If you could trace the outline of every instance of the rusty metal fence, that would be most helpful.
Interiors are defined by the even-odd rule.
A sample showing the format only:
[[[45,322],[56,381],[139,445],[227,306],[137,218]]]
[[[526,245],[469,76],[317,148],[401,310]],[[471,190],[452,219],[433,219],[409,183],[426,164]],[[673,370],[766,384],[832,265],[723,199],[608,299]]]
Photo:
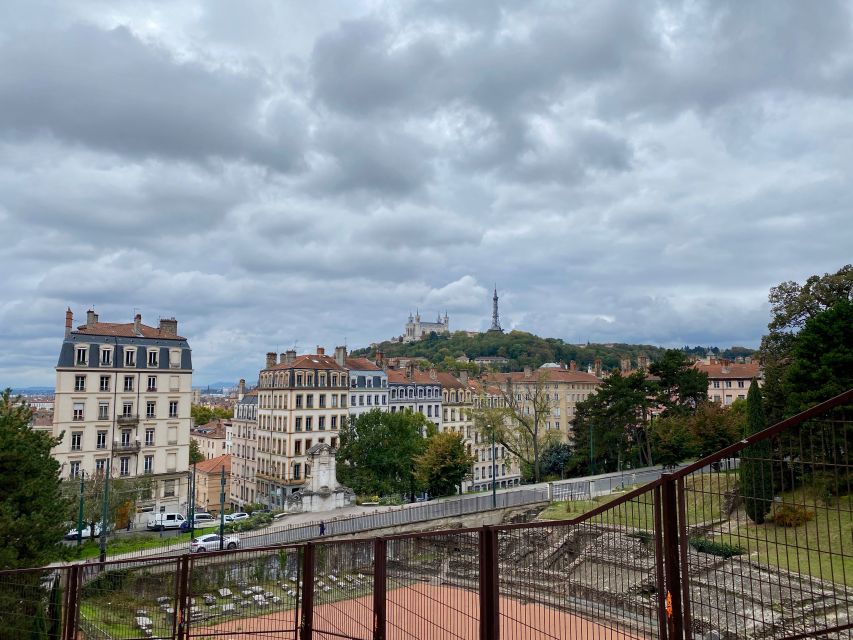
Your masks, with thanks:
[[[592,497],[588,503],[564,502],[565,519],[408,534],[369,539],[330,540],[214,553],[76,565],[55,569],[0,572],[0,637],[5,639],[100,640],[267,638],[381,640],[404,638],[515,639],[719,638],[794,639],[808,637],[853,638],[853,473],[849,454],[853,441],[853,390],[638,489],[616,496]]]

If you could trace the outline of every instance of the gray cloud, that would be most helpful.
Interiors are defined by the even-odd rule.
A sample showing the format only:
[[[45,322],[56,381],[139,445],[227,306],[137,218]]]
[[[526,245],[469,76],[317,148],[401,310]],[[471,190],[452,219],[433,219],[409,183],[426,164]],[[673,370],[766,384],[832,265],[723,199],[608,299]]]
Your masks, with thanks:
[[[853,147],[853,43],[849,2],[824,2],[819,11],[803,3],[669,2],[408,2],[281,4],[184,1],[169,3],[42,2],[4,7],[0,46],[0,265],[5,277],[0,313],[0,385],[51,384],[67,305],[79,315],[92,304],[106,320],[129,321],[138,308],[146,321],[173,314],[193,346],[198,382],[255,377],[266,350],[348,343],[352,348],[401,333],[408,312],[419,306],[425,318],[447,310],[452,328],[487,329],[493,284],[498,283],[503,325],[575,341],[756,345],[769,317],[765,296],[771,285],[837,269],[850,260]]]

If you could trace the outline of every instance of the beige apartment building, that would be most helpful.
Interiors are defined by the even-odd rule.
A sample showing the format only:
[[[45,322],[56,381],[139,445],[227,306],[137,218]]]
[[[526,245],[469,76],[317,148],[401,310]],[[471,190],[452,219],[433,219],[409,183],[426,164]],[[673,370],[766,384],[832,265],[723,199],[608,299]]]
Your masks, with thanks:
[[[752,379],[757,379],[761,384],[761,372],[758,362],[738,363],[723,359],[708,358],[707,361],[695,362],[694,367],[698,370],[704,372],[708,375],[708,399],[726,406],[730,405],[736,400],[745,399]]]
[[[469,440],[472,453],[475,459],[471,472],[464,485],[465,491],[481,491],[491,489],[493,476],[497,489],[520,485],[521,477],[518,461],[501,445],[483,437],[476,429],[472,429],[473,433]],[[505,407],[505,398],[499,386],[478,381],[468,381],[468,387],[471,393],[471,401],[474,409]]]
[[[207,460],[228,454],[228,449],[227,426],[226,421],[215,419],[204,425],[192,427],[190,433],[190,439],[197,443],[200,452]]]
[[[233,417],[230,422],[232,438],[231,467],[230,499],[233,509],[242,510],[245,506],[256,502],[256,480],[257,462],[256,458],[258,414],[258,391],[255,389],[245,392],[245,380],[240,379]]]
[[[229,501],[231,481],[232,459],[230,455],[225,454],[201,462],[196,465],[195,487],[196,507],[214,515],[219,515],[222,511],[220,507],[221,500],[223,469],[225,484],[224,488],[225,498],[225,512],[229,510]]]
[[[141,521],[154,511],[185,511],[188,491],[188,464],[192,375],[191,351],[186,338],[178,336],[176,319],[161,319],[158,327],[143,325],[139,313],[131,323],[102,323],[93,309],[87,312],[86,323],[74,329],[71,309],[66,312],[65,333],[56,370],[55,412],[52,426],[54,435],[64,434],[63,440],[52,453],[61,464],[63,477],[76,478],[82,474],[105,473],[109,461],[111,477],[149,476],[153,481],[151,498],[140,503],[137,519]]]
[[[348,415],[347,406],[349,379],[347,370],[332,357],[325,355],[324,348],[318,347],[317,353],[297,356],[293,350],[281,354],[277,363],[275,353],[268,353],[266,366],[259,374],[258,401],[256,499],[273,507],[281,507],[289,494],[303,487],[311,472],[307,451],[314,445],[324,443],[337,448],[340,427]]]

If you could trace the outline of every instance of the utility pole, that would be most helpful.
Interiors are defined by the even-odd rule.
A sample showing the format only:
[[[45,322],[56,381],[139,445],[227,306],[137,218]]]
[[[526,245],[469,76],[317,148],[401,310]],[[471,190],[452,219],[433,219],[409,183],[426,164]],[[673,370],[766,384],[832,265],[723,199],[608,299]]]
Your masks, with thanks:
[[[190,506],[188,513],[190,520],[190,525],[191,539],[195,538],[194,531],[195,505],[196,475],[196,463],[193,463],[193,468],[190,477],[190,490],[189,494]]]
[[[219,530],[220,542],[219,547],[221,551],[224,547],[224,520],[225,512],[224,514],[225,491],[224,489],[225,485],[225,476],[224,463],[221,468],[220,489],[220,525]]]
[[[100,543],[100,562],[106,562],[106,544],[107,540],[109,496],[109,488],[111,465],[111,459],[107,457],[106,464],[106,471],[104,487],[104,495],[102,511]]]
[[[82,535],[84,511],[84,481],[85,471],[81,471],[81,474],[78,512],[77,533],[77,547],[81,546],[82,542]]]
[[[494,430],[492,430],[491,437],[491,448],[492,474],[492,498],[493,508],[496,508],[496,466],[495,453],[496,455],[495,446],[495,435]]]

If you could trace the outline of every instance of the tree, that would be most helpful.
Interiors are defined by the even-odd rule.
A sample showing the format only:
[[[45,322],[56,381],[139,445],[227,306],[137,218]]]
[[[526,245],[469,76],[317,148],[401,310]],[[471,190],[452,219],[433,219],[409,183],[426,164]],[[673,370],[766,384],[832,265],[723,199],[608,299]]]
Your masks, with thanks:
[[[205,460],[205,455],[201,451],[197,440],[191,438],[189,448],[189,464],[192,465],[197,464]]]
[[[724,407],[715,402],[706,402],[699,405],[688,423],[695,445],[695,453],[702,457],[709,455],[738,441],[744,432],[745,422],[744,412],[739,409],[740,405],[746,402],[738,399],[731,407]]]
[[[765,520],[765,516],[770,509],[774,496],[771,459],[772,449],[769,441],[764,440],[742,450],[740,462],[740,491],[747,515],[757,524],[762,524]],[[753,380],[747,393],[746,437],[766,429],[766,424],[761,393],[757,381]]]
[[[572,445],[574,453],[571,465],[575,473],[600,473],[618,470],[619,463],[631,460],[640,467],[652,463],[652,454],[647,435],[647,428],[654,389],[647,380],[644,372],[639,371],[624,376],[617,369],[603,381],[596,393],[576,405],[576,411],[573,423],[573,440]]]
[[[431,496],[445,496],[454,494],[456,489],[470,470],[475,460],[473,456],[467,453],[461,434],[445,432],[435,434],[427,442],[425,451],[414,459],[416,479],[421,486],[425,487]]]
[[[672,349],[667,349],[664,354],[663,358],[652,363],[649,368],[650,373],[659,378],[656,384],[658,402],[665,407],[665,413],[692,413],[699,404],[707,400],[708,378],[707,374],[694,368],[683,351]]]
[[[545,479],[554,479],[563,478],[567,467],[572,457],[572,450],[570,444],[563,442],[551,442],[547,444],[542,452],[540,464],[542,474]]]
[[[480,402],[481,408],[473,411],[473,415],[475,427],[487,442],[492,437],[516,458],[522,467],[528,465],[533,471],[533,478],[536,483],[541,480],[540,461],[540,454],[546,444],[558,436],[545,430],[545,423],[551,412],[550,401],[546,387],[546,372],[542,371],[535,378],[515,379],[510,375],[503,377],[503,383],[500,387],[501,407],[488,407],[488,402]]]
[[[786,400],[786,414],[793,415],[845,391],[853,387],[853,302],[839,299],[834,305],[806,320],[791,351],[790,363],[783,376],[782,387]]]
[[[341,483],[352,488],[358,494],[380,494],[407,493],[414,494],[418,487],[414,471],[414,459],[425,450],[426,444],[423,434],[430,435],[435,428],[422,414],[405,411],[397,413],[389,413],[375,409],[357,417],[351,421],[345,421],[340,431],[340,438],[336,456],[338,478]]]
[[[649,426],[649,438],[654,460],[665,467],[674,466],[693,455],[696,449],[696,444],[687,418],[678,415],[660,416]]]
[[[151,489],[151,480],[145,477],[123,478],[111,478],[109,482],[109,491],[107,499],[108,526],[124,527],[134,512],[139,501],[150,495]],[[103,472],[84,476],[83,483],[83,528],[89,530],[89,539],[96,539],[96,528],[103,518],[103,502],[106,483],[106,477]],[[70,479],[62,483],[61,490],[67,501],[67,520],[76,524],[78,519],[80,488],[80,479]]]
[[[67,513],[67,503],[60,491],[60,465],[51,455],[51,451],[62,439],[30,428],[31,409],[17,398],[13,402],[9,388],[0,397],[0,476],[2,483],[0,494],[0,569],[24,568],[48,564],[62,555],[61,540],[65,531],[65,521],[56,515]]]
[[[841,301],[850,301],[853,294],[853,265],[846,265],[835,273],[809,277],[802,286],[792,281],[784,282],[770,290],[769,299],[773,316],[768,326],[769,332],[762,338],[759,354],[764,370],[764,387],[765,409],[769,422],[774,423],[790,415],[792,409],[788,403],[785,375],[792,358],[792,352],[798,340],[798,333],[809,320]]]

